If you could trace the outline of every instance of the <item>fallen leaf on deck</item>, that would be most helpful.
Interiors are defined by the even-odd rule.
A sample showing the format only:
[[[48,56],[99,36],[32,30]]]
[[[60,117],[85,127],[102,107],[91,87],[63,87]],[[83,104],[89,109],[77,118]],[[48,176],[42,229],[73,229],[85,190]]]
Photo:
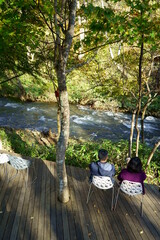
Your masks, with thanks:
[[[143,234],[143,230],[142,231],[141,229],[140,234]]]
[[[89,238],[90,237],[92,233],[88,233]]]

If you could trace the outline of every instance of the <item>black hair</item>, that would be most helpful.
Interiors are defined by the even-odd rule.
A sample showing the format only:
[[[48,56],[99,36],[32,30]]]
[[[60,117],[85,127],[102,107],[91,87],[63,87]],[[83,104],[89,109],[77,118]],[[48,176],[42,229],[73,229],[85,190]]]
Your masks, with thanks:
[[[108,151],[104,149],[100,149],[98,153],[98,157],[100,161],[102,160],[106,160],[106,159],[108,155]]]
[[[141,160],[137,157],[132,157],[127,166],[127,170],[130,172],[137,172],[137,173],[142,171],[142,165]]]

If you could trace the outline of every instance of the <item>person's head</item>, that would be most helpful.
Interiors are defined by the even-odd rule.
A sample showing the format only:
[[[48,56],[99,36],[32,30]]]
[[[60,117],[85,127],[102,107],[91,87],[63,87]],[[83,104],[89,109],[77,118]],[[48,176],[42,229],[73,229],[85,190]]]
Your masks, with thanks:
[[[127,169],[129,172],[138,172],[136,173],[141,172],[142,168],[142,164],[140,159],[137,157],[132,157],[134,158],[130,158],[132,159],[128,162]]]
[[[100,149],[98,153],[98,157],[100,161],[106,161],[108,156],[108,151],[104,149]]]

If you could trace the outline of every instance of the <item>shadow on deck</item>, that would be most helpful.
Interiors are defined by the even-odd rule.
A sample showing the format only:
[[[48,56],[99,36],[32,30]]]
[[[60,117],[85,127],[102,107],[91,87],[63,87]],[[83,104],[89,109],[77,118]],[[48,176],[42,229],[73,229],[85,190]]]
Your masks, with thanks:
[[[144,198],[144,214],[143,219],[140,215],[139,210],[139,199],[130,198],[123,194],[120,194],[115,213],[110,210],[111,202],[111,190],[104,191],[95,188],[88,205],[86,205],[86,200],[89,186],[88,179],[89,172],[83,169],[67,166],[68,177],[70,192],[70,201],[66,204],[62,204],[57,201],[56,188],[57,188],[56,177],[56,164],[52,162],[37,160],[35,161],[37,176],[36,182],[26,189],[23,174],[19,174],[13,181],[7,183],[4,178],[2,165],[0,171],[0,239],[7,240],[11,239],[28,240],[42,240],[64,239],[68,240],[73,239],[77,240],[90,239],[104,240],[109,239],[150,239],[160,239],[160,193],[157,186],[145,184],[146,194]],[[14,174],[14,170],[8,164],[9,175]],[[33,173],[31,170],[29,178],[33,178]]]

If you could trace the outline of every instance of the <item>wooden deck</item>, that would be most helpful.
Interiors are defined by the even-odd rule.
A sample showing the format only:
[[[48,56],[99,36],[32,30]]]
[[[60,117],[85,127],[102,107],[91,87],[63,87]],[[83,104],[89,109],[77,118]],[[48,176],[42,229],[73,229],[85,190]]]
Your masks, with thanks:
[[[0,239],[7,240],[24,240],[52,240],[56,239],[61,240],[68,240],[73,239],[77,240],[90,239],[104,240],[111,239],[146,239],[144,240],[160,239],[160,193],[156,186],[149,185],[145,184],[146,193],[144,200],[144,214],[143,218],[140,216],[139,209],[140,204],[139,199],[130,198],[120,193],[116,211],[114,212],[110,211],[111,201],[111,190],[106,191],[95,189],[92,195],[88,205],[85,204],[89,186],[88,179],[89,172],[85,170],[73,167],[67,167],[68,176],[71,199],[67,204],[62,204],[57,201],[56,186],[56,164],[48,161],[35,160],[37,176],[36,182],[29,187],[25,188],[25,186],[22,174],[20,174],[13,180],[7,184],[4,178],[2,165],[0,165]],[[8,168],[10,175],[15,173],[9,164]],[[34,177],[31,169],[30,178]]]

